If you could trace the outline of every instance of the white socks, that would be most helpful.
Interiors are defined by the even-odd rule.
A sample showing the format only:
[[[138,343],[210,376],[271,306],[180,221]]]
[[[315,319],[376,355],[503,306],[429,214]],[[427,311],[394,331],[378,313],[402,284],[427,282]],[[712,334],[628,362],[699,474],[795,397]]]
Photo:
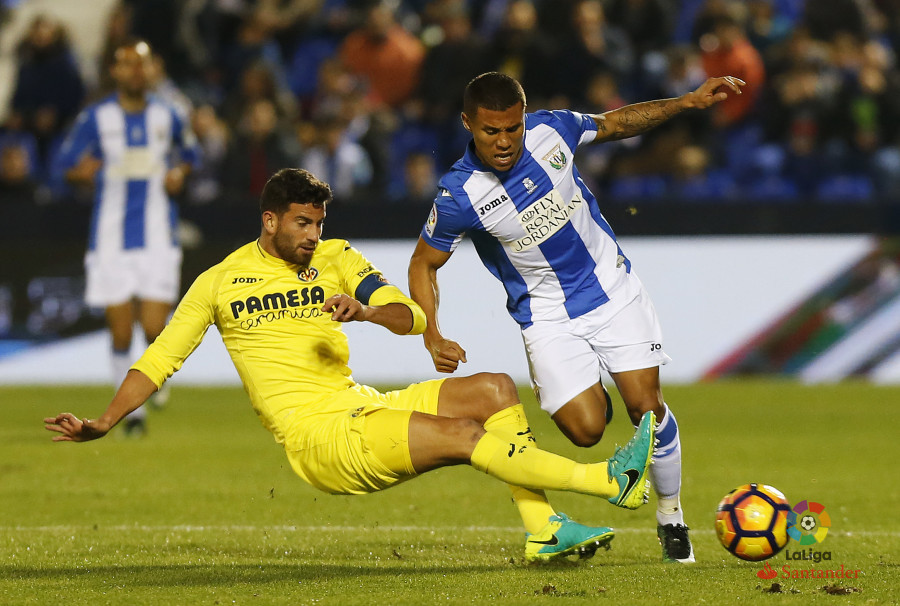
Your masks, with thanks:
[[[665,413],[662,419],[658,422],[656,430],[656,437],[658,441],[654,455],[654,463],[650,468],[651,482],[658,497],[657,521],[660,525],[684,523],[680,502],[681,470],[681,457],[680,438],[676,419],[668,407],[664,403]]]

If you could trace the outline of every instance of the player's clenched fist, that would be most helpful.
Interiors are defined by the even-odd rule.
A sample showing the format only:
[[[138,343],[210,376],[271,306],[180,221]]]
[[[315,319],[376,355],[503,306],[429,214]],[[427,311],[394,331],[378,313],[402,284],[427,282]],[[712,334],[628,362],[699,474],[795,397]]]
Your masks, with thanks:
[[[747,85],[744,81],[738,78],[730,76],[712,77],[708,79],[696,90],[690,93],[686,94],[683,98],[687,107],[699,109],[705,109],[728,98],[728,93],[732,92],[739,95],[742,94],[741,87]]]
[[[466,363],[466,355],[465,351],[457,342],[443,338],[435,341],[426,342],[426,346],[432,357],[437,372],[452,373],[456,371],[460,362]]]

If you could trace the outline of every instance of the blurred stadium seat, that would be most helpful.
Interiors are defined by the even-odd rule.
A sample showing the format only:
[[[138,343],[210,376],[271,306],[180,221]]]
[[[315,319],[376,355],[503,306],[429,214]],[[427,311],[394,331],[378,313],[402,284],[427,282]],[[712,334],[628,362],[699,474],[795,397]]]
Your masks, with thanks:
[[[728,172],[720,170],[711,172],[704,176],[682,181],[675,186],[675,195],[686,202],[715,200],[724,201],[737,199],[738,189],[734,180]]]
[[[744,197],[764,201],[769,201],[790,202],[797,201],[800,193],[797,185],[792,179],[776,175],[770,175],[754,180],[743,188]]]
[[[851,174],[839,174],[827,177],[820,182],[816,190],[816,198],[821,201],[828,202],[861,201],[871,198],[874,192],[874,186],[871,179],[865,175]]]
[[[608,195],[614,201],[657,200],[666,196],[668,187],[664,177],[657,175],[642,175],[640,176],[625,176],[614,179],[609,186]]]

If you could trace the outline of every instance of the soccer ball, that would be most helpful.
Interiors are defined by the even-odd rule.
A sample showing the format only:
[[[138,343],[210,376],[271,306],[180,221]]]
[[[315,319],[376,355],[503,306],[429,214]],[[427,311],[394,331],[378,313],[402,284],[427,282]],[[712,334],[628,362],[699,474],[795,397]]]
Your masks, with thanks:
[[[768,485],[751,483],[737,487],[725,496],[718,505],[715,524],[718,537],[723,546],[731,553],[741,559],[752,561],[762,561],[775,555],[788,543],[787,522],[790,506],[782,492]]]

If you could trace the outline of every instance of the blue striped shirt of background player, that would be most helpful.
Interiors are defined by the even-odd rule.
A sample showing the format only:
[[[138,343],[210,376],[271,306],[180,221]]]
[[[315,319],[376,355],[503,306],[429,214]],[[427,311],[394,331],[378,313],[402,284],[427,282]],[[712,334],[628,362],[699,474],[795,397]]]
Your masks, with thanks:
[[[88,244],[88,248],[104,256],[126,250],[146,248],[176,247],[177,207],[165,191],[165,175],[174,162],[196,165],[199,157],[199,149],[189,125],[179,117],[175,109],[150,95],[145,108],[138,112],[125,112],[114,94],[84,109],[62,146],[55,164],[55,173],[61,175],[75,166],[85,154],[90,154],[103,162],[95,183],[95,197]]]
[[[589,115],[563,110],[525,113],[524,149],[521,157],[510,170],[504,172],[491,170],[479,160],[471,141],[464,155],[439,182],[439,192],[421,235],[427,244],[447,253],[455,249],[463,234],[468,233],[483,263],[503,284],[508,295],[507,306],[510,314],[524,329],[536,321],[559,321],[580,316],[608,302],[615,291],[622,286],[632,266],[619,247],[612,229],[600,212],[596,199],[582,180],[573,162],[574,149],[596,139],[597,125]]]

